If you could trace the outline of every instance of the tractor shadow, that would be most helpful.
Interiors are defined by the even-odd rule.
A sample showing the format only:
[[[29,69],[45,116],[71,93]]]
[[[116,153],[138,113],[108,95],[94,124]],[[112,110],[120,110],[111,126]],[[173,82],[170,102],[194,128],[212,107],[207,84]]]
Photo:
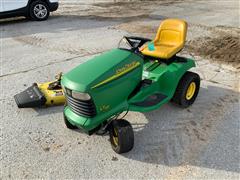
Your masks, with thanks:
[[[237,120],[239,116],[238,110],[232,110],[233,105],[237,106],[239,94],[233,91],[213,86],[209,86],[206,88],[201,88],[199,94],[198,98],[192,106],[186,109],[182,109],[170,103],[155,111],[147,113],[141,114],[142,117],[136,120],[136,113],[130,113],[126,119],[130,119],[135,132],[135,142],[134,149],[128,153],[122,155],[127,158],[148,163],[166,165],[172,167],[176,167],[182,165],[187,165],[234,172],[239,172],[239,164],[240,160],[239,155],[239,144],[238,144],[240,136],[239,131],[239,121]],[[227,112],[236,114],[230,119],[225,119]]]
[[[240,173],[239,164],[240,160],[239,155],[239,141],[240,137],[239,130],[239,112],[237,108],[239,93],[219,87],[213,86],[208,86],[205,88],[201,88],[196,102],[190,107],[184,110],[170,102],[159,109],[148,113],[139,113],[131,112],[124,118],[130,121],[134,129],[135,141],[133,150],[123,155],[126,158],[152,164],[161,165],[165,165],[171,167],[177,167],[182,165],[186,165],[233,172]],[[61,119],[62,115],[63,106],[55,106],[57,107],[45,108],[39,108],[35,109],[39,116],[54,115],[58,114]],[[80,130],[76,130],[77,133],[84,133]],[[108,139],[108,134],[105,134],[106,138]]]
[[[45,107],[33,108],[33,109],[37,114],[37,116],[41,116],[52,115],[60,113],[63,113],[64,106],[62,105],[57,105],[59,106]]]

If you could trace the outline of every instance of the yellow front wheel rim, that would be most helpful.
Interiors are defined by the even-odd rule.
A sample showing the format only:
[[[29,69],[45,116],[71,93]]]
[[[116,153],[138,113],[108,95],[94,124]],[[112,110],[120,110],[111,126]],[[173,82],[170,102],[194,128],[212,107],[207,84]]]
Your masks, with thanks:
[[[114,128],[113,131],[113,142],[115,146],[118,146],[118,133],[116,128]]]
[[[194,96],[196,89],[196,83],[195,82],[191,82],[187,90],[186,97],[187,100],[193,99],[191,98]]]

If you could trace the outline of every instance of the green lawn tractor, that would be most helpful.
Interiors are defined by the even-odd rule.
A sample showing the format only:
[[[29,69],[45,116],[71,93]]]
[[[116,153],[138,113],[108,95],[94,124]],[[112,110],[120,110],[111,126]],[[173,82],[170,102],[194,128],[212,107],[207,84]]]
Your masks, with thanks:
[[[114,151],[120,154],[130,151],[133,147],[134,143],[134,136],[133,129],[130,123],[122,118],[120,118],[120,114],[130,111],[145,112],[151,111],[157,109],[167,102],[171,101],[185,108],[193,104],[198,94],[200,86],[200,78],[198,74],[188,71],[188,70],[196,65],[192,59],[181,57],[175,55],[184,47],[187,30],[187,23],[181,20],[173,19],[167,19],[162,22],[154,40],[138,37],[125,37],[120,41],[119,48],[104,53],[78,66],[62,76],[61,83],[66,99],[66,104],[64,108],[64,120],[67,128],[72,129],[80,128],[88,134],[109,132],[111,145]]]

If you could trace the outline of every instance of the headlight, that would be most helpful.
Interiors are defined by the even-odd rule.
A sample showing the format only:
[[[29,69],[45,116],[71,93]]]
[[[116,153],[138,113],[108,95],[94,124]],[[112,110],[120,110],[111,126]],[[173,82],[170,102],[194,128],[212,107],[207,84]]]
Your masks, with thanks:
[[[91,99],[90,95],[86,93],[82,93],[74,91],[72,91],[72,96],[73,98],[86,101]]]
[[[70,96],[72,96],[72,93],[70,89],[64,87],[64,89],[63,87],[64,93],[65,93]]]
[[[66,93],[66,90],[64,86],[61,86],[63,90],[64,93]]]

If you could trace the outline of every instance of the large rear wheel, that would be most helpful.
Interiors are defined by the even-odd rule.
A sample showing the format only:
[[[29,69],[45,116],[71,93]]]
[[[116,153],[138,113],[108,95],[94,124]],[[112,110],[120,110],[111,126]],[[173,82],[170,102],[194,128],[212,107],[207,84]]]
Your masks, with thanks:
[[[172,101],[184,108],[188,107],[193,104],[198,94],[200,87],[200,78],[198,74],[192,72],[188,72],[188,70],[183,76],[180,81],[178,85],[173,98],[172,97]]]

